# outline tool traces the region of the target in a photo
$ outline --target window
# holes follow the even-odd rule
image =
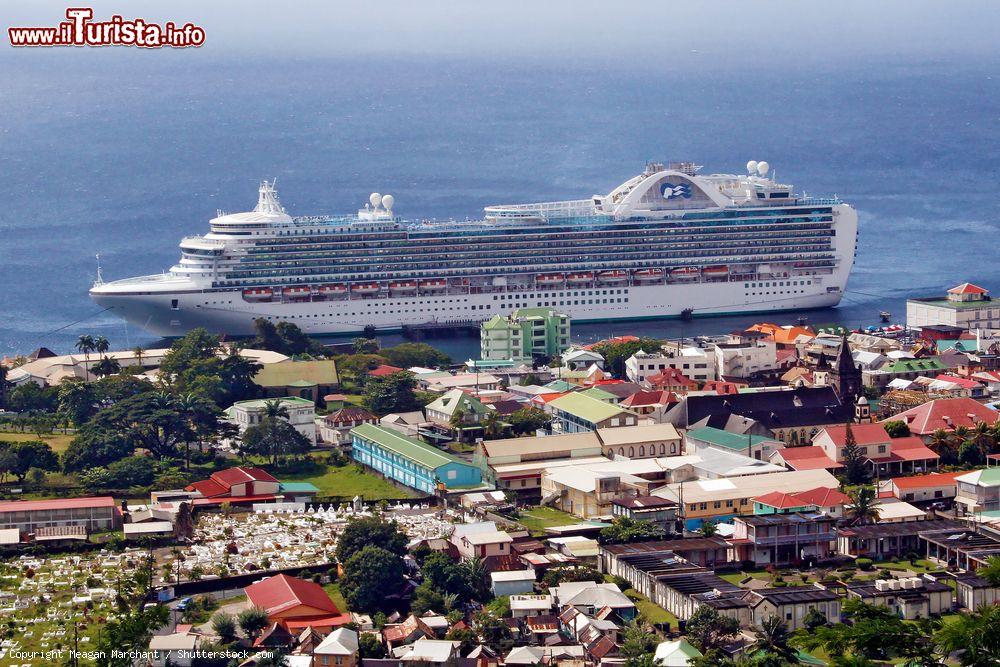
[[[179,300],[177,299],[172,299],[171,302],[171,309],[174,310],[179,310]]]

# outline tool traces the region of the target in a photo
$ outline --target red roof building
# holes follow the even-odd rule
[[[851,497],[835,488],[818,487],[812,490],[796,493],[796,497],[817,507],[831,514],[838,512],[844,505],[851,502]]]
[[[662,390],[644,390],[635,393],[622,400],[619,404],[622,407],[631,410],[640,414],[649,414],[660,408],[672,405],[679,403],[679,399],[673,392]]]
[[[975,400],[965,397],[936,399],[905,411],[891,417],[884,421],[902,421],[907,424],[911,433],[922,437],[927,443],[935,430],[941,429],[952,433],[957,427],[974,428],[977,423],[982,422],[993,424],[997,421],[998,413]]]
[[[646,380],[653,389],[684,393],[698,389],[698,383],[684,375],[680,370],[669,366],[654,374],[647,377]]]
[[[265,471],[259,468],[235,467],[213,473],[208,479],[192,483],[184,490],[200,493],[200,499],[221,500],[238,500],[247,501],[251,499],[273,499],[278,492],[280,487],[278,480]]]
[[[755,504],[755,514],[767,514],[769,509],[777,513],[782,513],[808,511],[820,511],[831,516],[841,516],[843,512],[843,506],[851,501],[850,497],[835,488],[818,487],[818,488],[802,492],[790,493],[775,491],[753,499]]]
[[[849,425],[854,440],[872,474],[879,476],[924,472],[937,465],[939,457],[936,453],[926,447],[921,439],[916,437],[891,438],[880,423],[862,423]],[[847,425],[832,425],[824,428],[813,439],[814,444],[822,448],[827,457],[843,463],[847,453]]]
[[[779,465],[784,465],[793,470],[814,470],[819,469],[834,470],[843,467],[843,464],[830,458],[820,446],[799,446],[795,447],[787,447],[774,452],[769,461]]]
[[[987,294],[988,290],[968,282],[967,282],[947,290],[948,294]]]
[[[938,472],[915,476],[891,478],[880,487],[888,490],[890,495],[908,502],[914,502],[952,498],[957,495],[957,486],[956,477],[964,474],[968,471],[942,473]]]
[[[293,633],[312,627],[320,632],[349,623],[351,619],[350,614],[342,614],[330,597],[319,584],[286,575],[280,574],[247,586],[244,590],[251,605],[265,610],[270,622],[280,624]]]
[[[708,392],[712,392],[718,395],[734,395],[738,394],[740,389],[748,385],[735,382],[722,380],[713,380],[705,383],[702,390]]]

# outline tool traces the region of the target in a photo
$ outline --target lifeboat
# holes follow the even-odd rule
[[[347,287],[343,284],[326,284],[318,286],[317,292],[322,295],[335,295],[347,293]]]
[[[413,293],[417,288],[417,283],[414,281],[401,281],[397,282],[393,282],[388,285],[391,292],[404,293]]]
[[[672,279],[677,280],[689,281],[697,279],[699,275],[699,270],[695,267],[683,267],[671,270],[670,275]]]
[[[656,268],[646,268],[634,271],[633,276],[634,279],[640,281],[649,281],[662,279],[664,273],[662,269]]]
[[[565,279],[563,274],[557,274],[542,274],[536,275],[535,280],[538,285],[551,285],[562,284]]]
[[[717,265],[715,266],[711,266],[705,267],[702,271],[702,275],[707,278],[715,278],[726,277],[729,273],[729,269],[727,265]]]
[[[588,283],[592,281],[594,276],[592,272],[583,272],[581,273],[570,273],[566,279],[568,283],[575,284]]]
[[[618,283],[626,281],[628,277],[628,273],[624,270],[612,270],[608,271],[603,271],[598,274],[598,281],[605,283]]]
[[[273,297],[273,292],[271,288],[247,288],[242,291],[243,298],[247,300],[269,300]]]
[[[355,294],[364,295],[368,295],[376,293],[381,289],[379,283],[357,283],[351,286],[351,292]]]
[[[282,289],[283,296],[293,298],[302,298],[310,296],[311,290],[309,286],[290,286]]]
[[[447,288],[447,281],[443,279],[430,279],[426,280],[422,280],[418,283],[421,290],[441,290]]]

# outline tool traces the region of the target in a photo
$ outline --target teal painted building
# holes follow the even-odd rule
[[[403,435],[393,429],[372,424],[364,424],[353,428],[350,432],[352,443],[352,459],[404,485],[429,494],[435,493],[440,482],[448,489],[478,486],[483,482],[480,469],[449,455],[434,447],[412,438]]]

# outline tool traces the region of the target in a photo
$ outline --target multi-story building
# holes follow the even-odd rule
[[[753,499],[779,488],[789,493],[806,492],[820,487],[834,489],[839,488],[839,481],[826,470],[802,470],[749,475],[719,479],[704,479],[673,483],[655,489],[651,494],[678,502],[687,530],[698,530],[704,521],[719,521],[742,515],[753,514]]]
[[[639,423],[639,415],[629,410],[623,409],[612,403],[606,402],[592,396],[579,393],[570,393],[548,402],[547,408],[553,416],[555,426],[564,433],[571,433],[601,429],[634,426]]]
[[[250,427],[259,425],[266,415],[269,402],[277,401],[288,415],[280,417],[288,422],[314,445],[316,441],[315,406],[312,400],[298,397],[282,397],[271,399],[260,399],[241,401],[234,404],[227,410],[227,417],[237,425],[241,433]]]
[[[987,289],[969,283],[964,283],[948,290],[944,298],[937,296],[907,299],[907,326],[914,328],[936,325],[946,325],[968,330],[979,329],[1000,329],[1000,304],[993,304]]]
[[[981,512],[1000,510],[1000,467],[994,467],[970,472],[956,477],[957,491],[955,498],[956,511],[960,514],[973,514]]]
[[[700,384],[717,378],[716,361],[713,353],[698,347],[681,345],[677,343],[666,343],[662,349],[647,352],[641,350],[625,361],[626,375],[632,382],[647,382],[651,376],[657,375],[667,369],[673,369],[680,372],[687,378]]]
[[[500,360],[529,361],[536,357],[549,358],[556,356],[569,347],[571,326],[569,316],[565,314],[549,308],[519,308],[507,317],[496,315],[481,324],[481,358],[485,360]]]
[[[84,533],[112,530],[121,526],[121,514],[113,498],[109,496],[102,497],[68,498],[37,500],[11,501],[0,502],[0,529],[17,529],[23,533],[35,533],[40,530],[71,528],[82,528]]]
[[[772,373],[778,370],[779,366],[776,351],[776,346],[773,340],[758,339],[746,341],[721,343],[714,346],[716,360],[716,372],[720,377],[729,378],[754,378],[763,374]]]
[[[416,439],[407,437],[390,428],[371,424],[365,424],[352,429],[352,458],[389,478],[428,494],[436,492],[440,484],[447,488],[473,486],[481,483],[482,477],[479,468],[466,463]]]
[[[362,424],[369,423],[373,424],[378,422],[378,417],[364,408],[357,406],[345,406],[333,413],[324,417],[321,426],[321,436],[324,441],[329,443],[344,444],[350,443],[350,437],[349,433],[351,429]]]
[[[871,473],[879,476],[925,472],[937,466],[939,455],[925,446],[918,436],[891,439],[882,424],[854,424],[850,426],[850,432]],[[824,428],[813,439],[814,445],[820,447],[829,459],[843,464],[847,451],[848,425],[832,425]]]
[[[828,559],[833,553],[836,539],[835,526],[837,520],[833,517],[817,513],[790,513],[734,517],[733,541],[739,561],[752,561],[759,566],[773,565],[780,566],[812,560]]]

